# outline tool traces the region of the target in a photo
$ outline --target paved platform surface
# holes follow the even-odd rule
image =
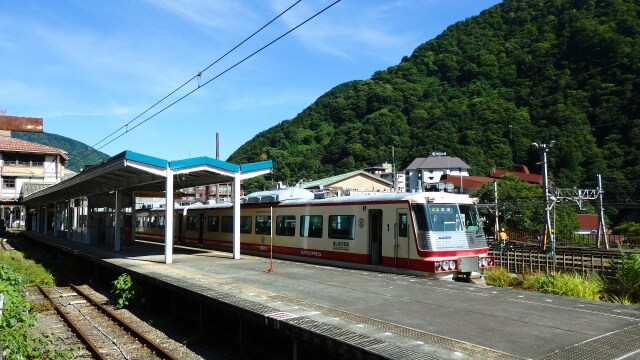
[[[279,260],[272,261],[276,272],[266,272],[270,267],[269,259],[244,255],[237,261],[229,253],[197,249],[174,248],[173,264],[164,264],[164,245],[138,242],[117,252],[108,244],[85,245],[26,231],[29,237],[90,256],[212,297],[231,299],[253,311],[262,311],[265,317],[326,334],[355,344],[386,358],[410,359],[640,359],[640,308],[593,301],[417,277],[322,266]]]

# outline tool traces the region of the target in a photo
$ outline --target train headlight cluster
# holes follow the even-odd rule
[[[445,260],[443,261],[436,261],[435,263],[435,267],[436,271],[455,271],[457,267],[456,261],[454,260]]]
[[[479,267],[481,268],[485,268],[494,267],[495,262],[493,257],[481,257],[483,258],[479,258]]]

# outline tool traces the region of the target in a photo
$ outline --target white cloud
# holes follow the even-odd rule
[[[161,7],[173,14],[180,16],[201,26],[212,35],[216,36],[220,35],[220,30],[226,33],[233,33],[250,25],[255,24],[256,17],[255,8],[248,7],[239,1],[209,0],[150,0],[149,4]]]

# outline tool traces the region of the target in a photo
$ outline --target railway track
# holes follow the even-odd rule
[[[59,314],[70,326],[94,357],[100,359],[179,359],[161,345],[144,335],[115,312],[99,302],[94,297],[93,291],[84,287],[71,285],[67,286],[59,286],[49,289],[39,289],[42,293],[51,303]]]

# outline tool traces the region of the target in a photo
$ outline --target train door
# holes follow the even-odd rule
[[[201,244],[203,243],[203,235],[204,229],[205,223],[204,225],[205,218],[204,213],[200,213],[199,216],[199,225],[198,229],[199,229],[198,243]]]
[[[409,255],[411,247],[410,246],[408,232],[408,213],[406,208],[396,210],[396,219],[394,232],[395,244],[395,251],[394,256],[396,261],[396,267],[403,268],[409,268]]]
[[[184,216],[182,213],[178,213],[176,217],[177,223],[177,233],[178,234],[174,234],[174,239],[177,235],[177,242],[180,243],[184,242],[183,225],[183,220]]]
[[[369,210],[369,242],[370,264],[375,265],[381,265],[382,245],[382,210]]]

